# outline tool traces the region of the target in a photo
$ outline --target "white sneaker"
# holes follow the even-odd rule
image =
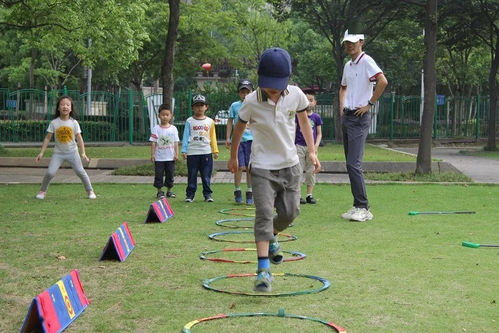
[[[374,216],[373,215],[368,209],[364,208],[356,208],[355,212],[350,216],[350,220],[355,221],[361,222],[365,221],[372,220]]]
[[[46,192],[40,191],[35,197],[37,198],[35,199],[39,199],[41,200],[45,199]]]
[[[95,193],[92,191],[91,190],[88,194],[88,198],[91,199],[95,199],[97,198]]]
[[[351,208],[346,212],[341,215],[342,218],[348,220],[350,220],[351,217],[354,212],[356,211],[356,207],[353,207]]]

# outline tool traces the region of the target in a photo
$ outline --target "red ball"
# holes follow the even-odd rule
[[[204,70],[208,71],[211,70],[212,66],[210,63],[206,63],[201,66]]]

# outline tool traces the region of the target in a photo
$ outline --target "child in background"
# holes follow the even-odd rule
[[[254,284],[254,291],[267,292],[271,291],[272,276],[270,270],[270,263],[279,264],[283,261],[283,255],[276,237],[278,233],[286,229],[299,214],[300,180],[302,172],[294,143],[295,133],[295,115],[297,115],[308,149],[309,159],[318,172],[321,167],[316,155],[312,134],[305,111],[309,103],[303,92],[297,87],[288,84],[292,69],[290,55],[286,50],[279,48],[271,48],[264,51],[260,58],[258,68],[258,88],[246,97],[239,113],[239,119],[235,126],[232,139],[231,154],[228,167],[231,172],[236,172],[239,168],[237,155],[240,139],[249,121],[253,135],[250,172],[252,177],[253,195],[256,210],[254,230],[258,259],[257,274]],[[277,215],[272,214],[275,206]]]
[[[247,127],[244,132],[241,141],[238,152],[239,169],[234,175],[234,184],[235,188],[234,192],[235,202],[239,204],[243,202],[242,194],[240,186],[242,177],[242,172],[245,171],[246,175],[247,188],[246,195],[246,204],[251,205],[253,202],[251,182],[251,175],[249,171],[249,163],[253,138],[250,129]],[[239,110],[246,96],[253,91],[253,84],[248,80],[241,80],[238,85],[238,92],[240,99],[239,101],[232,103],[229,109],[229,118],[227,122],[226,143],[226,147],[230,148],[231,137],[233,125],[238,121]]]
[[[306,183],[307,192],[306,199],[300,198],[300,204],[316,204],[316,201],[313,197],[313,189],[316,182],[316,176],[314,172],[314,166],[308,157],[308,149],[297,119],[296,120],[296,132],[295,143],[300,163],[304,172],[304,177],[302,174],[302,183]],[[312,131],[315,146],[315,150],[317,153],[322,137],[322,120],[319,114],[313,112],[316,105],[315,93],[312,91],[304,91],[309,102],[309,106],[307,108],[307,114]]]
[[[54,119],[50,123],[47,130],[47,134],[43,142],[40,152],[35,159],[37,163],[41,160],[53,135],[55,139],[55,145],[53,154],[39,192],[36,196],[37,199],[43,200],[46,196],[46,192],[51,181],[64,161],[69,162],[72,168],[83,183],[89,199],[97,199],[94,192],[89,178],[83,167],[82,162],[78,153],[78,146],[81,153],[81,158],[88,162],[91,160],[86,156],[84,143],[78,122],[74,119],[75,115],[74,107],[72,99],[67,96],[62,96],[57,101]]]
[[[218,148],[214,120],[204,115],[209,106],[204,95],[194,95],[192,102],[192,108],[194,115],[186,120],[182,143],[182,154],[184,159],[187,159],[188,177],[188,184],[186,190],[186,197],[185,202],[193,202],[197,186],[197,177],[198,171],[201,175],[205,202],[213,202],[212,193],[210,186],[213,167],[213,158],[218,159]]]
[[[151,160],[155,165],[155,172],[154,185],[157,189],[157,197],[158,199],[165,196],[165,194],[162,190],[163,185],[167,188],[166,197],[171,198],[175,198],[176,196],[171,190],[174,185],[175,161],[178,160],[178,146],[179,138],[177,128],[173,125],[171,123],[173,116],[172,112],[168,106],[163,103],[159,108],[158,116],[160,120],[160,124],[156,125],[151,132],[151,136],[149,140],[152,142],[151,147]]]

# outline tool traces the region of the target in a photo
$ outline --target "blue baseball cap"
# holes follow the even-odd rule
[[[288,84],[289,79],[292,73],[291,58],[288,52],[281,48],[274,47],[268,49],[263,52],[260,58],[258,68],[258,85],[262,88],[269,88],[281,90],[285,90]]]

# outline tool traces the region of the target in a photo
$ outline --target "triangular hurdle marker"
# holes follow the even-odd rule
[[[130,253],[134,248],[136,243],[129,229],[127,222],[124,222],[110,237],[101,255],[100,260],[118,260],[122,262],[127,258]]]
[[[162,223],[175,215],[169,203],[166,198],[163,198],[151,204],[146,218],[145,223],[158,222]]]
[[[54,333],[61,332],[69,326],[85,309],[88,306],[89,302],[84,292],[83,287],[80,281],[78,270],[73,270],[56,283],[34,298],[29,308],[21,329],[21,333],[35,332]]]

